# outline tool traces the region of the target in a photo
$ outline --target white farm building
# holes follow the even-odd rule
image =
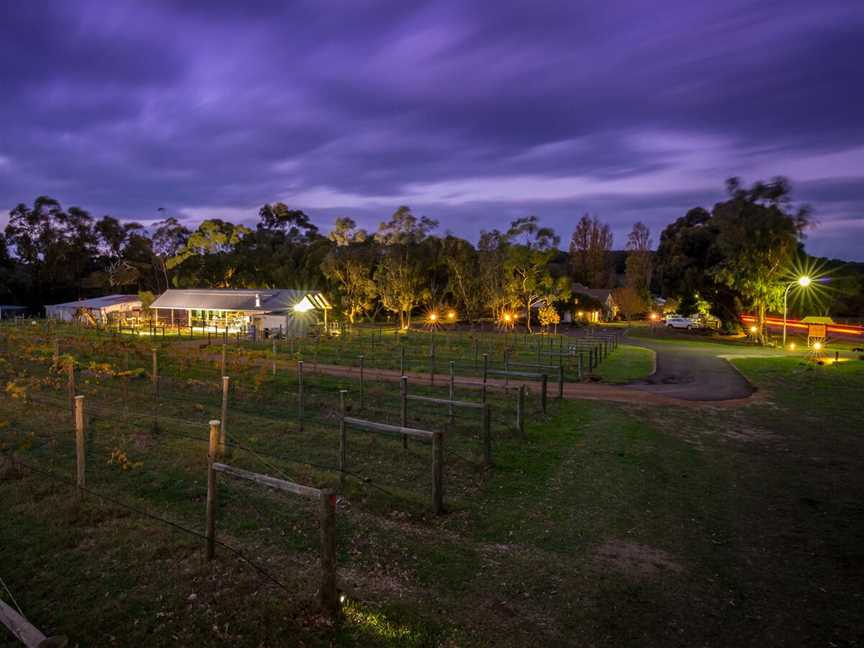
[[[311,328],[321,324],[326,327],[331,305],[321,292],[293,289],[170,289],[158,297],[150,306],[156,322],[167,327],[188,327],[216,332],[226,331],[233,332],[279,332],[289,335],[305,335]]]
[[[101,297],[45,306],[46,318],[64,321],[71,321],[75,320],[94,325],[104,325],[115,319],[123,319],[131,311],[137,311],[141,309],[142,305],[141,299],[136,295],[129,295],[115,294]]]

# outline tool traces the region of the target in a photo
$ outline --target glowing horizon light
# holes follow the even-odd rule
[[[801,287],[807,287],[812,283],[812,279],[809,276],[805,275],[799,278],[797,282]]]
[[[789,349],[793,351],[796,349],[796,345],[794,342],[789,344]]]

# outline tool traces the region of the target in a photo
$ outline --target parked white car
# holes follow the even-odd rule
[[[696,327],[696,323],[693,319],[679,316],[669,316],[665,318],[665,323],[668,328],[687,329],[692,329]]]

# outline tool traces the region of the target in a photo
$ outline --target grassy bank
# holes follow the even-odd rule
[[[338,510],[339,579],[347,599],[344,621],[334,626],[315,611],[316,533],[311,509],[303,502],[227,481],[220,495],[219,538],[254,559],[278,584],[219,547],[213,564],[203,560],[203,539],[91,495],[78,502],[72,485],[6,461],[0,470],[0,574],[29,618],[48,634],[65,633],[82,646],[296,646],[581,646],[676,646],[853,645],[864,629],[861,617],[864,445],[857,428],[864,362],[817,368],[794,359],[739,358],[733,361],[759,388],[760,398],[741,408],[650,407],[598,402],[565,402],[548,417],[532,416],[526,440],[502,437],[495,444],[495,466],[490,472],[464,464],[447,484],[450,510],[444,517],[431,516],[411,490],[425,485],[425,472],[411,485],[411,470],[425,471],[419,447],[402,456],[401,444],[359,437],[352,441],[369,463],[358,470],[374,479],[349,483]],[[149,511],[201,532],[203,524],[205,460],[200,442],[162,432],[155,436],[121,419],[110,424],[95,421],[88,458],[92,468],[92,488],[140,511]],[[14,445],[18,459],[70,477],[75,463],[67,426],[47,408],[0,394],[0,435],[6,455]],[[332,453],[333,439],[320,427],[303,436],[287,425],[255,419],[255,429],[236,430],[248,444],[266,437],[266,449],[286,454],[320,445],[319,460]],[[110,450],[122,440],[134,466],[109,463]],[[278,462],[270,467],[312,480],[316,475]],[[0,633],[0,645],[17,645]],[[33,434],[15,436],[23,426]]]

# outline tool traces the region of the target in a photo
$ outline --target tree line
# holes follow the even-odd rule
[[[791,210],[789,184],[781,178],[747,188],[734,178],[727,182],[728,198],[709,210],[699,207],[689,211],[662,231],[657,252],[652,252],[651,230],[639,221],[628,234],[624,254],[614,252],[610,226],[586,214],[577,221],[564,251],[556,231],[541,224],[536,216],[517,218],[506,228],[483,231],[476,245],[451,233],[435,234],[438,222],[401,206],[374,231],[361,230],[351,218],[338,218],[332,230],[323,234],[304,212],[281,203],[262,205],[255,228],[218,219],[206,219],[193,230],[171,216],[147,228],[106,215],[97,219],[79,207],[66,208],[48,196],[14,207],[0,242],[0,299],[35,306],[114,292],[162,292],[168,288],[241,288],[294,287],[325,290],[350,322],[389,315],[408,327],[423,309],[453,308],[468,321],[514,313],[531,328],[531,314],[546,310],[546,322],[555,320],[555,311],[576,304],[600,308],[586,295],[578,294],[579,286],[614,289],[614,300],[626,318],[643,314],[653,307],[651,293],[677,299],[684,314],[705,306],[726,325],[734,327],[743,308],[762,316],[777,305],[778,287],[803,252],[801,241],[810,216],[805,209]]]

